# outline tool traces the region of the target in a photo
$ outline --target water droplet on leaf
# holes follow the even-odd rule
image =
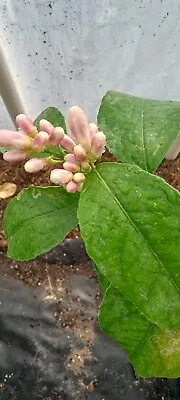
[[[40,190],[39,192],[34,190],[33,189],[32,195],[34,199],[36,199],[42,196],[41,195]]]

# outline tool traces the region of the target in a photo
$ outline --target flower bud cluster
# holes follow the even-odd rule
[[[74,193],[81,190],[87,173],[90,172],[92,166],[97,159],[101,157],[105,149],[106,141],[105,135],[99,131],[97,125],[93,123],[89,124],[87,119],[83,111],[79,107],[75,106],[70,109],[68,113],[68,118],[69,134],[65,133],[62,127],[54,127],[49,121],[42,119],[39,123],[39,132],[30,118],[23,114],[16,116],[16,121],[19,128],[17,132],[4,130],[0,130],[0,145],[8,149],[3,155],[4,160],[12,163],[27,160],[24,166],[26,172],[31,173],[37,172],[54,163],[59,163],[57,159],[53,160],[53,154],[46,158],[33,157],[33,153],[51,152],[52,146],[59,146],[64,153],[64,159],[59,161],[62,165],[61,168],[52,169],[50,176],[51,183],[62,186],[70,193]]]

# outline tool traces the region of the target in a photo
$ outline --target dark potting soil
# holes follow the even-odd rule
[[[0,400],[33,400],[37,399],[46,400],[92,400],[180,400],[180,379],[144,379],[136,376],[132,367],[123,351],[108,337],[101,332],[98,326],[98,309],[101,299],[101,295],[95,272],[85,250],[77,228],[72,232],[64,242],[49,252],[30,262],[18,262],[10,260],[6,255],[7,242],[4,235],[2,225],[2,217],[8,200],[1,200],[0,231]],[[7,182],[15,182],[19,190],[30,185],[48,185],[48,171],[33,176],[25,173],[22,166],[12,167],[0,159],[0,184]],[[180,190],[180,158],[173,162],[164,161],[156,173],[161,176],[173,186]]]

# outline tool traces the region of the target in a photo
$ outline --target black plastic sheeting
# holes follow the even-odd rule
[[[72,349],[72,343],[82,349],[82,345],[72,330],[71,334],[57,324],[54,315],[56,305],[45,302],[39,289],[32,289],[11,278],[3,277],[0,281],[0,399],[5,400],[73,400],[159,400],[180,400],[180,381],[164,379],[144,379],[136,377],[133,370],[124,353],[111,339],[101,333],[98,327],[97,314],[93,320],[95,337],[91,350],[93,355],[86,363],[82,376],[84,384],[93,383],[93,390],[88,391],[85,385],[81,385],[79,376],[70,369],[67,361]],[[82,284],[84,277],[74,280],[78,292],[78,282]],[[58,254],[65,254],[64,249],[58,246],[57,250]],[[54,257],[53,262],[58,261],[55,252],[50,254],[50,258]],[[66,253],[72,253],[72,247],[69,251],[66,247]],[[70,254],[69,258],[71,263],[74,255]],[[89,283],[91,292],[92,290],[92,279]],[[88,281],[86,278],[85,289],[87,290]],[[76,248],[75,262],[77,262],[77,250]],[[93,283],[97,287],[97,281]]]

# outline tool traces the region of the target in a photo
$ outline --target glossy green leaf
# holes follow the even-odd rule
[[[50,154],[52,153],[49,153],[45,151],[40,153],[38,152],[32,152],[31,154],[31,158],[46,158],[52,155]]]
[[[104,97],[101,104],[98,116],[98,122],[100,129],[107,135],[107,145],[109,150],[121,161],[125,163],[135,164],[148,171],[153,172],[161,162],[167,153],[170,147],[175,141],[180,131],[180,102],[145,99],[128,95],[113,91],[109,91]]]
[[[163,331],[149,321],[140,313],[138,311],[132,303],[125,299],[125,297],[116,289],[110,286],[107,290],[100,309],[100,315],[99,319],[100,325],[103,331],[108,334],[124,349],[128,356],[138,375],[146,377],[159,377],[176,378],[180,376],[180,331],[173,331],[167,329]]]
[[[63,115],[57,108],[53,107],[50,107],[45,110],[38,116],[34,122],[34,123],[39,130],[39,123],[41,119],[45,119],[47,120],[55,127],[59,126],[63,128],[66,134],[67,132],[66,125],[64,116]],[[63,160],[64,153],[60,148],[59,146],[48,146],[48,150],[53,156],[61,159],[62,158]]]
[[[35,125],[39,130],[39,123],[41,119],[45,119],[49,121],[54,127],[61,126],[64,130],[66,133],[66,126],[65,119],[63,115],[57,108],[53,107],[50,107],[46,109],[35,119],[34,123]]]
[[[135,166],[116,163],[101,163],[92,173],[87,176],[85,185],[80,197],[78,214],[81,232],[89,255],[93,260],[99,270],[113,286],[118,287],[122,293],[149,319],[162,328],[180,328],[180,259],[179,255],[180,243],[180,194],[160,178],[152,175]]]
[[[72,195],[68,194],[63,188],[57,187],[49,187],[45,188],[37,187],[31,187],[19,193],[8,205],[4,217],[4,228],[6,236],[8,240],[8,256],[17,260],[25,260],[32,259],[50,249],[60,243],[68,233],[70,231],[78,224],[77,217],[78,194]]]
[[[0,147],[0,153],[2,153],[2,154],[6,152],[8,150],[4,147]]]
[[[105,293],[107,289],[110,285],[109,281],[106,278],[98,269],[96,265],[92,262],[92,264],[94,268],[96,271],[97,276],[99,284],[101,288],[103,293]]]
[[[63,161],[64,159],[65,154],[66,154],[64,150],[58,146],[47,146],[47,151],[54,157],[52,158],[59,159],[61,160],[59,161]]]

